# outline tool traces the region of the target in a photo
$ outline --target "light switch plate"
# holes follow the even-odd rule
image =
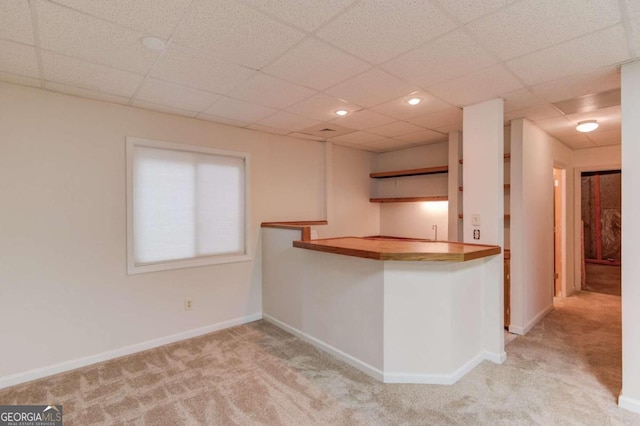
[[[471,216],[471,220],[472,226],[481,226],[481,218],[479,214],[472,214]]]

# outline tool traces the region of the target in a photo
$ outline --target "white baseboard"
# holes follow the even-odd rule
[[[522,327],[511,325],[509,325],[508,332],[514,334],[520,335],[524,335],[524,328]]]
[[[502,353],[485,352],[484,357],[487,360],[497,364],[502,364],[506,361],[507,357],[506,352],[503,351]]]
[[[486,359],[486,352],[481,352],[465,363],[462,366],[452,373],[448,374],[413,374],[391,373],[385,373],[384,378],[384,383],[406,383],[429,384],[450,385],[454,384],[484,360]]]
[[[263,319],[283,329],[316,347],[330,354],[351,366],[380,381],[383,381],[384,376],[382,371],[336,348],[293,327],[267,314],[263,314]]]
[[[524,334],[528,333],[533,327],[549,313],[553,310],[553,304],[551,304],[551,305],[544,309],[535,316],[532,320],[527,323],[524,329]]]
[[[0,389],[76,369],[109,360],[143,351],[187,339],[258,320],[262,318],[262,312],[234,319],[203,327],[156,339],[151,340],[109,351],[85,357],[67,361],[49,366],[35,369],[3,377],[0,377]]]
[[[618,403],[619,407],[623,408],[632,412],[639,413],[640,413],[640,401],[639,399],[631,398],[625,396],[621,394],[620,395],[618,399]]]
[[[527,323],[524,327],[515,325],[510,325],[508,331],[513,334],[524,335],[530,331],[536,324],[550,312],[553,310],[553,304],[552,304],[537,314],[532,320]]]
[[[377,380],[387,383],[439,384],[442,385],[450,385],[455,383],[485,359],[497,363],[502,363],[506,358],[506,353],[500,354],[485,352],[481,352],[463,365],[451,374],[417,374],[395,373],[386,373],[324,342],[301,331],[267,314],[263,314],[263,319],[287,331],[303,340],[328,353]]]

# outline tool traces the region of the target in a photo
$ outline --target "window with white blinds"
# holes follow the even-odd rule
[[[244,260],[248,260],[246,239],[247,233],[246,181],[248,155],[192,146],[127,137],[128,187],[128,273],[146,272]]]

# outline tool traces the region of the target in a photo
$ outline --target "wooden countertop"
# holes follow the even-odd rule
[[[460,262],[500,254],[501,250],[500,246],[469,244],[454,242],[407,240],[376,238],[343,237],[339,238],[323,239],[308,241],[294,241],[292,246],[300,248],[350,256],[381,260],[414,261],[455,261]]]
[[[263,222],[260,227],[267,228],[296,229],[301,230],[301,238],[303,241],[307,241],[311,239],[311,225],[327,225],[327,221],[320,220],[318,221],[300,221],[278,222]]]

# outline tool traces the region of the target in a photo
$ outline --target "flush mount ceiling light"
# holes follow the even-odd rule
[[[151,50],[158,51],[163,51],[166,46],[166,42],[163,40],[157,37],[150,36],[146,36],[141,38],[141,41],[144,46]]]
[[[576,130],[583,133],[590,132],[598,128],[600,126],[599,125],[596,120],[588,120],[579,122],[576,128]]]
[[[419,104],[422,100],[423,99],[416,97],[414,97],[409,99],[408,98],[407,103],[410,105],[414,106]]]
[[[339,116],[344,116],[348,114],[349,112],[346,110],[344,109],[340,109],[335,111],[335,114]]]

